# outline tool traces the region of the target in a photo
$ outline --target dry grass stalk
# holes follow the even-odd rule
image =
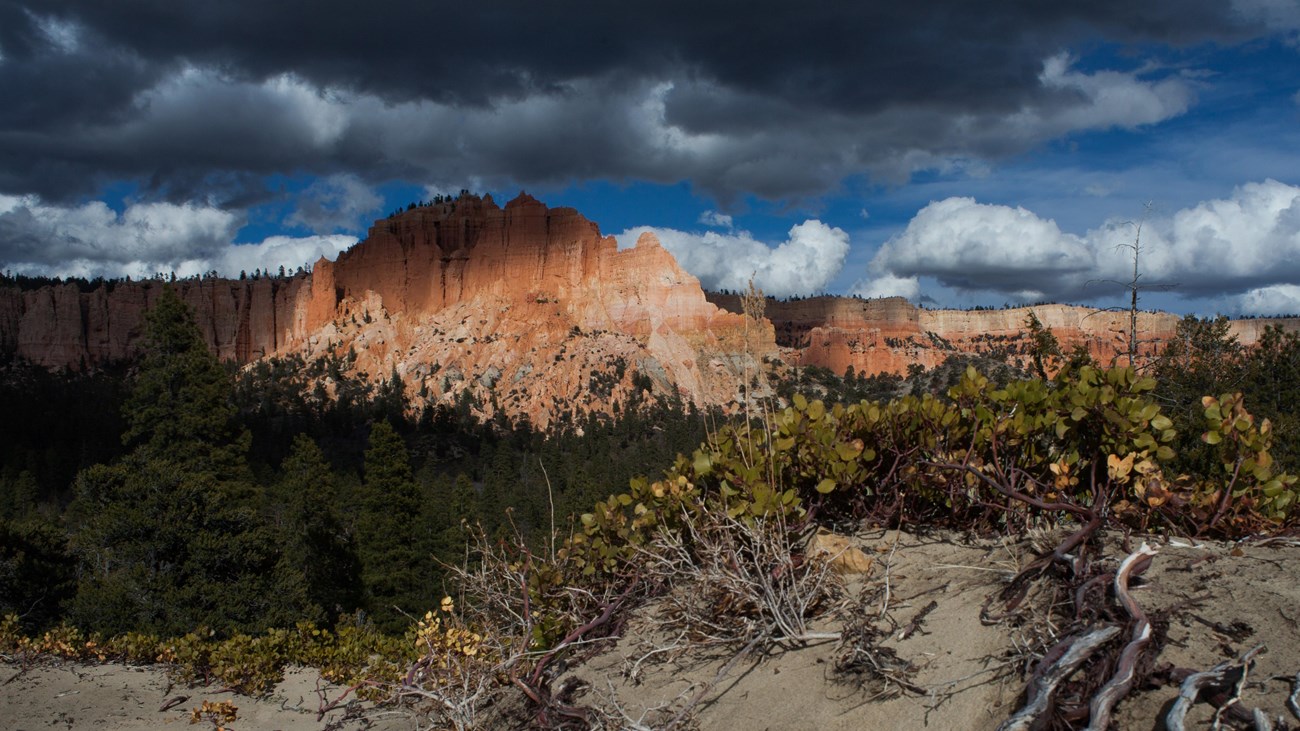
[[[895,649],[880,645],[886,634],[863,616],[862,621],[850,623],[843,631],[840,646],[832,666],[832,671],[837,681],[849,683],[870,693],[870,701],[893,697],[905,692],[925,694],[925,690],[911,681],[917,668],[910,662],[899,657]]]
[[[429,701],[428,717],[434,728],[449,728],[461,731],[479,728],[482,713],[503,690],[497,679],[499,673],[508,672],[519,659],[513,656],[496,662],[487,662],[473,658],[444,654],[436,659],[430,654],[423,658],[417,665],[440,661],[441,666],[434,672],[422,671],[401,684],[395,695],[399,699],[415,699]]]
[[[843,595],[844,582],[825,558],[803,556],[792,551],[793,542],[785,520],[778,515],[741,519],[708,509],[683,521],[681,529],[660,531],[642,553],[647,579],[669,588],[661,627],[669,632],[684,631],[691,641],[700,644],[737,644],[759,639],[761,645],[770,642],[802,642],[838,639],[840,634],[811,632],[809,620],[830,610]]]
[[[677,697],[644,709],[635,718],[619,700],[612,681],[607,680],[608,691],[602,703],[596,706],[597,715],[593,723],[593,729],[616,731],[662,731],[668,728],[672,719],[681,718],[676,729],[688,728],[696,724],[690,709],[685,707],[690,701],[692,691],[696,690],[694,686],[687,687]],[[680,713],[685,708],[685,714]]]

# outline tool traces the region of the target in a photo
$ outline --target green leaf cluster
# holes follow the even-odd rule
[[[1203,397],[1206,430],[1201,437],[1202,441],[1214,448],[1217,460],[1228,480],[1221,488],[1215,481],[1213,491],[1200,490],[1197,502],[1205,506],[1215,505],[1209,522],[1217,522],[1230,510],[1236,520],[1248,519],[1252,512],[1272,521],[1284,521],[1291,513],[1298,497],[1297,477],[1277,470],[1270,452],[1274,431],[1270,420],[1257,421],[1244,407],[1242,393]]]

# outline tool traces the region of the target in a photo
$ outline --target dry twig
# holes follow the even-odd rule
[[[784,519],[777,515],[740,520],[719,512],[709,512],[683,521],[680,530],[661,529],[641,555],[648,580],[669,588],[662,622],[669,631],[685,631],[691,641],[704,644],[746,643],[759,636],[765,642],[803,642],[840,639],[840,632],[811,632],[808,623],[811,618],[829,610],[843,592],[843,580],[822,558],[797,555],[791,549],[792,541]]]
[[[1298,672],[1292,682],[1292,691],[1288,697],[1286,703],[1289,711],[1300,721],[1300,672]]]

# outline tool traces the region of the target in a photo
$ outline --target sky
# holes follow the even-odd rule
[[[741,289],[750,278],[769,295],[901,296],[934,307],[998,306],[1047,301],[1123,307],[1138,247],[1142,306],[1198,315],[1300,314],[1300,0],[1043,0],[892,2],[457,2],[202,0],[0,0],[0,271],[49,276],[113,277],[293,269],[356,244],[373,220],[408,203],[466,189],[506,202],[524,189],[550,206],[573,206],[626,246],[650,229],[707,288]]]

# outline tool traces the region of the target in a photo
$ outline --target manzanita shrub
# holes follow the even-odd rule
[[[766,419],[723,427],[689,457],[682,455],[660,480],[633,479],[628,490],[602,501],[586,514],[562,554],[585,577],[625,573],[652,532],[716,509],[741,520],[778,514],[798,533],[811,519],[826,525],[872,519],[883,524],[925,523],[970,530],[1009,531],[1033,521],[1071,521],[1071,513],[1052,506],[1076,505],[1140,528],[1228,536],[1278,529],[1293,519],[1297,492],[1295,476],[1275,473],[1269,453],[1271,425],[1254,421],[1236,394],[1205,399],[1206,443],[1217,446],[1222,474],[1169,475],[1162,466],[1174,457],[1175,430],[1152,395],[1156,382],[1128,368],[1104,369],[1086,366],[1064,369],[1051,380],[1024,379],[997,386],[971,368],[945,398],[909,395],[888,403],[865,402],[831,406],[796,395],[790,405]],[[1013,500],[990,486],[990,479],[1031,501]]]
[[[1188,504],[1205,531],[1223,525],[1222,533],[1235,535],[1287,522],[1294,513],[1297,497],[1297,476],[1276,471],[1269,449],[1272,445],[1273,431],[1268,418],[1257,423],[1244,407],[1241,393],[1202,398],[1207,429],[1202,435],[1202,441],[1216,448],[1216,463],[1223,468],[1223,475],[1210,477],[1200,482]]]

